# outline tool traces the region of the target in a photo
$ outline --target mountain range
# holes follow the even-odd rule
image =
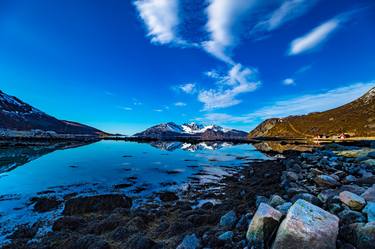
[[[206,126],[192,122],[193,123],[179,125],[170,121],[169,123],[164,123],[151,127],[140,133],[134,134],[134,137],[156,139],[164,140],[183,139],[213,140],[227,140],[246,139],[248,133],[241,131],[233,129],[229,129],[214,125]]]
[[[57,119],[37,109],[15,97],[8,95],[1,91],[0,92],[0,136],[7,137],[59,137],[63,138],[71,136],[98,136],[107,134],[95,128],[75,122],[62,120]]]
[[[268,138],[272,137],[277,138],[338,138],[343,136],[346,137],[375,137],[375,87],[374,87],[361,97],[347,104],[334,109],[322,112],[318,112],[300,116],[291,116],[284,118],[274,118],[266,120],[249,133],[249,138]]]

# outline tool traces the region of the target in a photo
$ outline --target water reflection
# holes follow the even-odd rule
[[[88,143],[76,142],[58,142],[56,143],[46,143],[17,145],[13,144],[3,145],[0,148],[0,174],[11,171],[18,167],[30,162],[41,157],[42,156],[55,151],[64,149],[73,148],[89,144]]]
[[[230,147],[235,145],[233,143],[223,142],[208,142],[192,143],[180,142],[160,141],[156,141],[158,142],[154,142],[150,143],[152,146],[162,150],[169,151],[174,151],[178,149],[180,149],[186,151],[193,152],[207,150],[217,150],[226,147]]]

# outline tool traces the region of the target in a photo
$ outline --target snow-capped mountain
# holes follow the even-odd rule
[[[169,123],[163,123],[152,127],[142,132],[138,133],[134,135],[136,137],[158,139],[165,140],[182,139],[186,139],[213,140],[222,140],[239,139],[245,139],[248,133],[241,131],[233,129],[229,129],[214,125],[205,126],[192,122],[193,123],[179,125],[170,121]]]
[[[86,135],[95,136],[105,134],[104,132],[88,126],[74,122],[69,121],[59,120],[35,108],[15,97],[6,94],[0,91],[0,136],[5,137],[33,137],[38,136],[43,137],[47,136],[49,137],[57,136],[59,137],[69,135]]]

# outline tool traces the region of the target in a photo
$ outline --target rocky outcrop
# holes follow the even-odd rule
[[[250,244],[254,249],[268,248],[270,244],[271,237],[276,230],[279,224],[282,214],[277,210],[265,203],[261,203],[258,208],[249,226],[246,234],[246,238]]]
[[[364,137],[371,137],[375,136],[375,88],[373,88],[359,99],[340,107],[323,112],[318,112],[300,116],[291,116],[284,118],[275,118],[264,121],[248,134],[250,138],[267,138],[271,137],[288,138],[310,138],[314,137],[329,138],[337,138],[340,134],[345,133],[351,136]]]
[[[87,213],[98,212],[107,212],[112,211],[117,208],[130,208],[132,205],[132,200],[128,197],[123,195],[111,194],[106,195],[101,195],[85,197],[77,197],[69,200],[65,203],[65,207],[63,213],[65,215],[74,215]]]
[[[310,203],[300,199],[290,208],[286,217],[282,222],[277,232],[276,238],[272,248],[275,249],[294,249],[309,248],[332,249],[336,249],[336,241],[339,229],[339,218],[320,208]]]

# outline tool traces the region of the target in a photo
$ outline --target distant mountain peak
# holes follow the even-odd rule
[[[220,126],[214,125],[210,125],[206,126],[193,122],[189,123],[185,123],[181,125],[176,124],[172,122],[156,125],[142,132],[136,134],[133,136],[142,137],[162,139],[185,138],[195,138],[212,140],[216,139],[245,138],[247,133],[242,131],[231,129],[224,128]]]
[[[49,136],[47,137],[66,135],[70,136],[79,135],[84,135],[97,136],[105,133],[94,128],[81,124],[75,122],[59,120],[37,109],[17,98],[0,91],[0,136],[10,137],[13,136],[22,137],[24,136],[31,137],[36,135],[41,136]]]

